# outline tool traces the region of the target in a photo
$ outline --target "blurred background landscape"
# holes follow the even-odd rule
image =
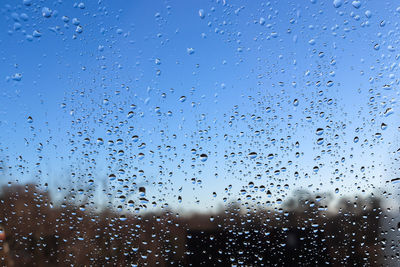
[[[107,209],[98,212],[67,202],[55,207],[48,193],[40,190],[36,185],[3,186],[0,197],[1,223],[7,236],[3,243],[9,247],[8,252],[2,250],[3,264],[10,266],[64,266],[68,265],[87,266],[224,266],[239,265],[260,266],[380,266],[388,262],[384,252],[385,244],[389,246],[390,240],[385,240],[381,232],[381,221],[383,213],[379,196],[371,196],[367,198],[341,198],[336,205],[337,212],[327,212],[327,206],[330,199],[325,196],[317,196],[305,191],[301,191],[284,203],[283,208],[261,209],[250,208],[246,209],[234,203],[226,205],[227,209],[215,213],[181,214],[176,210],[167,210],[158,213],[128,214],[123,215]]]

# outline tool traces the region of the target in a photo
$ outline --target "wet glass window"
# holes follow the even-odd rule
[[[400,209],[400,109],[399,105],[400,69],[400,3],[393,0],[304,0],[254,1],[232,0],[188,1],[129,1],[5,0],[0,3],[0,260],[2,266],[393,266],[399,265]]]

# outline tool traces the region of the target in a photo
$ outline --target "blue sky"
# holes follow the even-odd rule
[[[211,208],[225,199],[264,203],[288,196],[293,189],[306,188],[311,191],[334,192],[337,187],[340,195],[367,192],[390,186],[386,183],[398,174],[397,138],[399,121],[396,99],[398,95],[398,20],[400,15],[393,1],[344,1],[282,1],[258,3],[247,1],[134,1],[65,2],[33,1],[2,4],[0,26],[3,32],[0,40],[2,65],[0,121],[3,130],[0,135],[0,154],[4,167],[4,182],[21,182],[32,181],[68,192],[69,188],[82,189],[86,197],[96,190],[96,201],[114,200],[123,195],[139,204],[137,187],[146,186],[146,197],[158,207],[166,203],[180,209]],[[251,186],[251,182],[258,187],[263,186],[274,194],[271,199]],[[106,188],[113,195],[109,199],[101,190]],[[209,156],[206,162],[200,160],[201,153]],[[320,137],[316,134],[317,128],[325,129]],[[393,109],[393,114],[385,116],[387,108]],[[251,152],[258,153],[255,159],[248,157]],[[244,200],[247,194],[255,199]],[[108,179],[113,173],[117,180]],[[138,135],[136,143],[131,137]]]

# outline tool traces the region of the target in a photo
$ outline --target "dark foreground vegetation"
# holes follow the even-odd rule
[[[336,213],[328,213],[325,209],[324,203],[315,196],[299,196],[287,202],[283,209],[274,208],[268,209],[240,208],[236,205],[227,205],[227,209],[215,214],[183,216],[171,211],[166,211],[159,214],[127,215],[121,218],[119,213],[107,210],[95,213],[78,205],[69,204],[52,206],[49,194],[39,191],[35,185],[4,187],[0,199],[1,224],[4,228],[6,235],[1,253],[2,265],[15,266],[198,266],[325,266],[380,266],[383,259],[379,236],[380,232],[379,222],[381,213],[380,202],[377,198],[341,200]]]

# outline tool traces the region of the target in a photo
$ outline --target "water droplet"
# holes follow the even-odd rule
[[[39,30],[34,30],[32,34],[33,37],[37,38],[41,37],[42,34],[41,33]]]
[[[22,74],[20,73],[15,73],[11,78],[15,81],[21,81],[22,77]]]
[[[187,53],[190,55],[194,54],[195,51],[194,48],[187,48]]]
[[[114,174],[110,174],[109,177],[110,181],[112,181],[116,179],[116,175]]]
[[[143,196],[141,197],[145,196],[146,192],[146,188],[144,187],[139,187],[139,190],[140,196]]]
[[[203,19],[204,19],[205,15],[205,13],[203,9],[200,9],[198,12],[200,18]]]
[[[42,16],[46,18],[50,18],[52,14],[52,10],[51,9],[47,7],[43,7],[42,10]]]
[[[343,1],[341,0],[335,0],[333,1],[333,5],[335,8],[339,8],[341,5],[342,7]]]
[[[255,159],[257,157],[257,153],[255,152],[250,152],[248,155],[250,159]]]
[[[320,135],[319,136],[323,134],[324,133],[324,129],[322,128],[317,128],[316,133],[316,135]]]
[[[78,18],[73,18],[72,20],[72,24],[76,26],[77,26],[81,23],[80,22]]]
[[[393,110],[392,108],[387,108],[384,113],[383,115],[386,117],[387,117],[395,112]]]
[[[359,9],[361,6],[361,1],[356,0],[352,2],[353,7],[357,9]]]
[[[28,124],[29,123],[32,123],[33,121],[32,117],[30,115],[27,119]]]
[[[299,100],[298,99],[294,99],[293,104],[294,106],[298,106],[299,104]]]
[[[63,16],[62,18],[63,22],[68,23],[70,19],[69,18],[68,16]]]
[[[203,162],[207,161],[208,157],[208,155],[206,154],[201,154],[200,156],[200,160]]]
[[[146,148],[146,143],[141,143],[138,147],[138,149],[142,149]]]
[[[133,111],[129,111],[127,115],[127,117],[128,119],[133,117],[134,116],[134,112]]]
[[[75,32],[80,33],[84,32],[83,31],[83,27],[80,25],[78,25],[75,30]]]
[[[391,179],[391,183],[395,184],[399,184],[400,182],[400,177],[398,178]]]
[[[81,1],[78,5],[79,8],[81,9],[85,9],[85,4],[82,2]]]
[[[185,102],[186,100],[186,96],[181,96],[179,99],[180,102]]]

